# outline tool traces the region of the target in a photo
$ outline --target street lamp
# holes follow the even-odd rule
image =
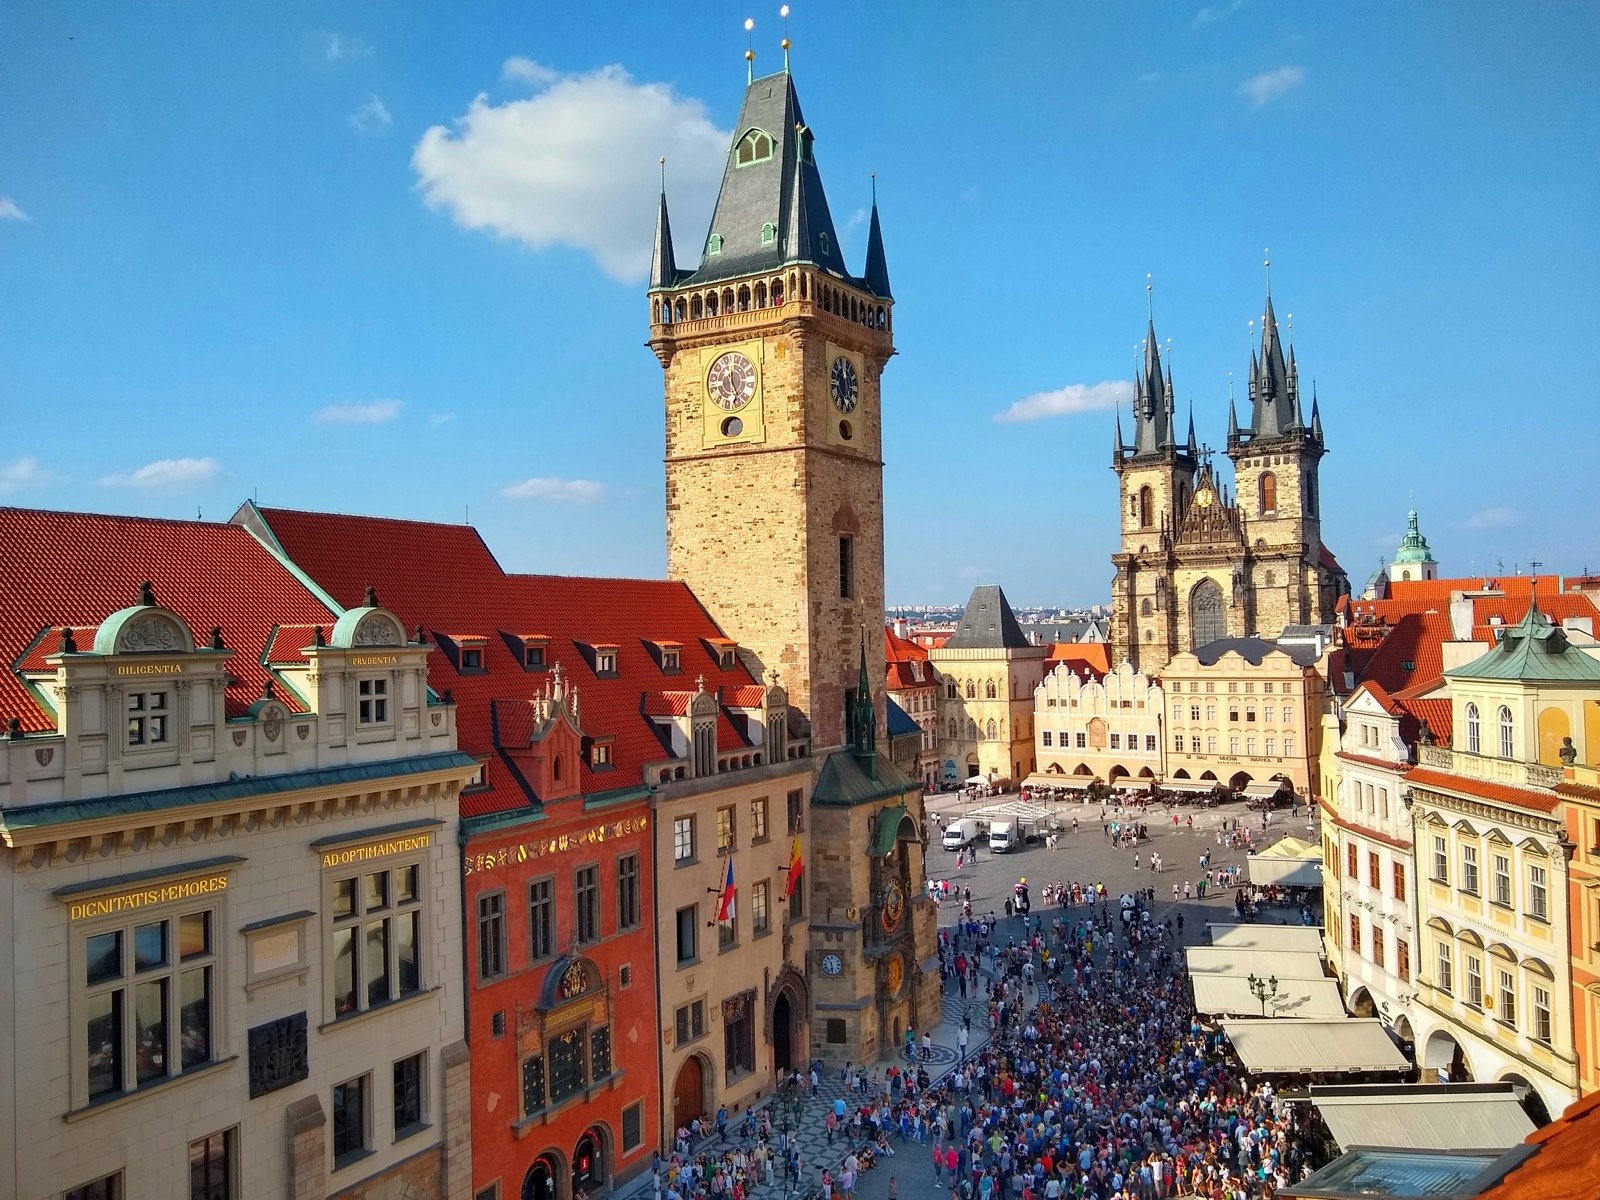
[[[1261,1005],[1262,1017],[1267,1016],[1266,1005],[1268,999],[1275,996],[1278,988],[1278,981],[1275,976],[1271,976],[1264,980],[1251,973],[1247,978],[1249,989]]]

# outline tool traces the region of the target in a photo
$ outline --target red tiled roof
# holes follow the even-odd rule
[[[1498,1183],[1480,1194],[1479,1200],[1593,1200],[1596,1195],[1596,1179],[1600,1174],[1600,1093],[1576,1101],[1557,1119],[1528,1135],[1524,1143],[1538,1148],[1537,1153],[1511,1171]]]
[[[25,673],[44,673],[53,671],[45,659],[60,652],[63,631],[60,627],[52,626],[40,637],[36,643],[15,665],[15,670]],[[81,650],[91,650],[98,626],[73,626],[74,644]]]
[[[1414,767],[1405,775],[1408,781],[1422,786],[1456,792],[1513,806],[1546,813],[1554,811],[1558,803],[1558,796],[1531,788],[1518,787],[1493,781],[1463,776],[1430,768]]]
[[[758,683],[725,687],[722,694],[722,701],[726,706],[741,708],[760,708],[765,701],[766,689]]]
[[[1501,629],[1520,623],[1528,613],[1530,598],[1525,594],[1519,597],[1482,597],[1474,600],[1474,638],[1491,644],[1495,642]],[[1547,595],[1541,592],[1538,598],[1539,609],[1557,625],[1571,618],[1589,618],[1596,633],[1600,633],[1600,615],[1591,599],[1582,593],[1566,592]]]
[[[706,689],[751,686],[754,680],[740,660],[724,671],[709,648],[730,642],[685,585],[680,582],[506,574],[472,527],[392,519],[265,509],[261,513],[288,557],[336,599],[355,605],[369,584],[408,627],[496,630],[538,629],[547,631],[546,666],[562,665],[568,687],[578,691],[582,726],[589,736],[611,736],[613,768],[594,776],[585,763],[581,782],[584,792],[606,791],[643,781],[643,766],[665,755],[644,708],[661,683],[661,672],[647,642],[665,637],[680,643],[682,674],[691,680],[704,675]],[[459,676],[436,648],[428,659],[439,689],[450,688],[456,702],[459,745],[478,756],[493,753],[489,702],[532,698],[547,682],[546,672],[526,669],[504,638],[492,638],[484,648],[484,673]],[[467,816],[521,807],[530,802],[506,772],[490,772],[490,787],[462,795],[462,813]],[[617,677],[597,678],[579,646],[617,646]],[[730,721],[719,725],[718,747],[731,750],[746,745]]]
[[[884,647],[885,661],[891,663],[917,661],[929,661],[929,653],[927,649],[908,639],[898,636],[890,626],[884,626]]]
[[[695,693],[690,691],[657,691],[645,693],[643,701],[643,711],[646,716],[655,717],[671,717],[688,715],[690,701]]]
[[[13,666],[49,626],[95,624],[136,602],[142,580],[152,581],[158,603],[180,615],[203,641],[213,626],[220,626],[231,654],[226,667],[233,681],[226,691],[226,712],[237,716],[259,698],[270,675],[259,659],[278,624],[331,625],[329,610],[242,528],[213,523],[0,508],[0,664],[0,717],[19,716],[25,731],[53,729],[51,721],[19,680]],[[278,697],[291,708],[298,708],[291,688],[278,688]],[[92,649],[92,637],[77,639],[81,651]]]
[[[1359,682],[1379,684],[1390,696],[1410,688],[1437,680],[1443,671],[1442,644],[1451,637],[1450,620],[1445,612],[1430,611],[1400,615],[1366,663]]]
[[[273,634],[267,645],[266,654],[267,661],[271,663],[288,663],[303,664],[308,661],[303,649],[314,644],[316,627],[301,624],[280,627]],[[326,632],[330,625],[325,621],[322,626]]]
[[[1407,767],[1407,763],[1391,761],[1347,751],[1337,751],[1336,755],[1339,759],[1358,763],[1387,771],[1404,771]]]
[[[1110,670],[1110,647],[1108,643],[1085,642],[1053,643],[1043,669],[1047,673],[1063,663],[1068,664],[1078,675],[1082,676],[1082,668],[1087,667],[1095,680],[1102,680]]]
[[[1448,604],[1454,592],[1501,591],[1509,597],[1529,597],[1536,583],[1542,603],[1545,596],[1560,592],[1561,576],[1549,574],[1534,576],[1523,575],[1424,580],[1399,580],[1390,582],[1390,596],[1393,601],[1407,604],[1413,607],[1423,603]]]

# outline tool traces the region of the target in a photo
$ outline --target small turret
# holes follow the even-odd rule
[[[1319,406],[1314,390],[1311,424],[1311,437],[1319,447],[1324,444],[1324,438]]]
[[[678,276],[673,247],[666,195],[663,189],[660,197],[649,284],[650,289],[669,288],[676,284]]]
[[[1192,407],[1189,417],[1187,443],[1187,454],[1191,460],[1198,460],[1198,447],[1193,416]]]
[[[1115,435],[1113,455],[1113,466],[1119,465],[1125,456],[1125,444],[1120,422],[1120,409],[1116,413],[1115,426]]]
[[[870,217],[869,232],[863,280],[869,290],[880,299],[892,299],[875,193],[875,180],[874,193]]]
[[[1227,442],[1230,447],[1237,445],[1240,439],[1240,431],[1237,416],[1236,405],[1230,397]]]

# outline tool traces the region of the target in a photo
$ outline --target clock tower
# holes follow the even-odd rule
[[[665,372],[665,449],[668,574],[688,585],[764,682],[781,681],[793,706],[803,711],[817,768],[802,835],[812,989],[812,1055],[827,1060],[869,1061],[892,1051],[907,1029],[924,1029],[939,1021],[935,907],[922,893],[922,788],[874,750],[884,733],[885,679],[880,655],[869,673],[863,647],[881,639],[884,603],[881,373],[893,353],[893,302],[875,199],[861,274],[846,266],[818,170],[813,132],[804,118],[791,75],[786,70],[748,84],[714,211],[694,268],[678,268],[665,195],[661,197],[649,289],[651,347]]]
[[[688,584],[766,682],[776,675],[811,723],[813,748],[826,750],[847,742],[856,682],[856,649],[863,629],[876,632],[884,617],[880,375],[893,352],[891,293],[877,212],[873,205],[865,269],[859,277],[847,270],[817,167],[812,136],[788,71],[753,81],[747,89],[714,212],[694,270],[677,269],[664,194],[660,206],[650,289],[650,345],[665,370],[667,551],[669,575]],[[878,677],[873,696],[881,729],[884,679]]]

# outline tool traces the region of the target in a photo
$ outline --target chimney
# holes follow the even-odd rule
[[[903,639],[907,638],[909,627],[905,617],[898,617],[894,619],[893,630],[896,636]]]
[[[1453,640],[1460,641],[1471,641],[1474,621],[1474,608],[1472,600],[1457,593],[1452,596],[1449,613]]]

